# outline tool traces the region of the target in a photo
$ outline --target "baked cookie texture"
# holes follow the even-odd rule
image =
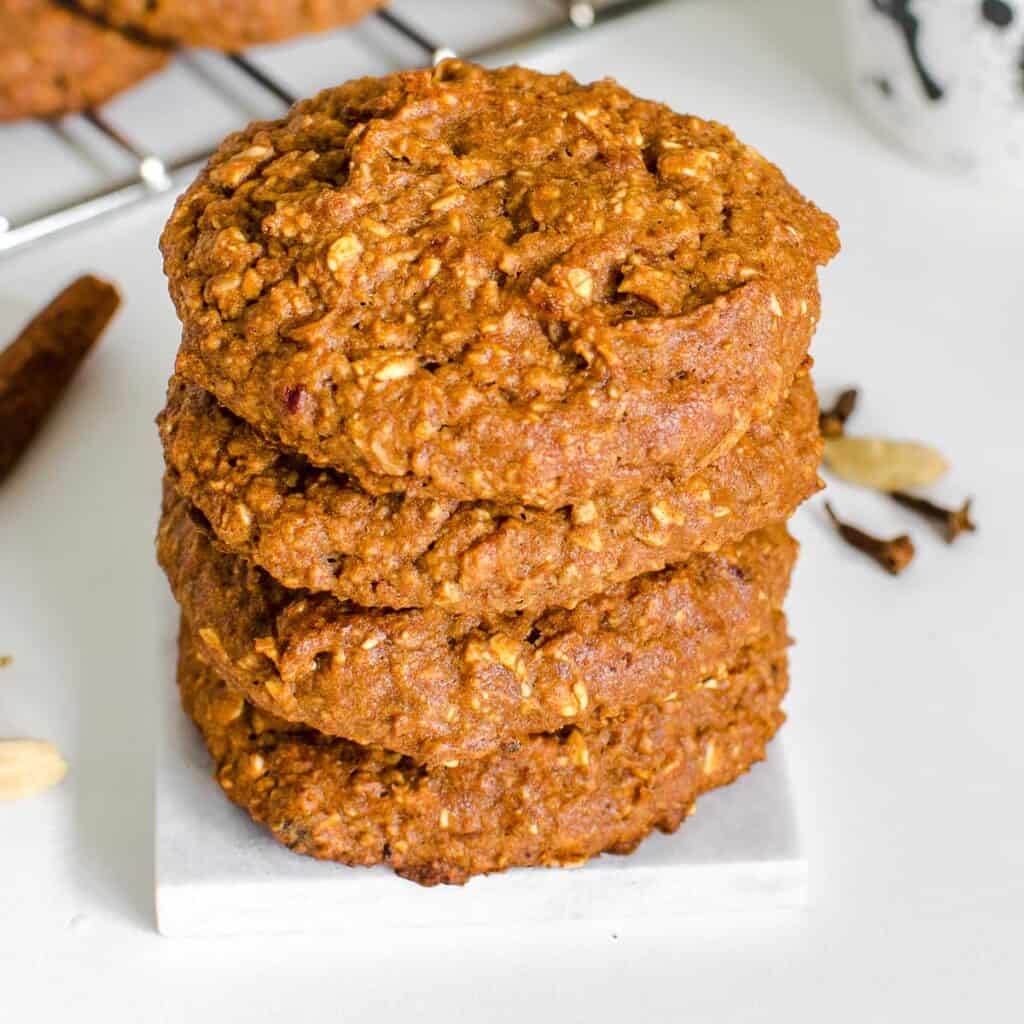
[[[131,38],[78,13],[67,6],[47,0],[1,0],[0,5],[0,122],[30,117],[55,117],[101,103],[163,67],[168,59],[168,50]]]
[[[788,683],[784,629],[781,624],[773,634],[739,651],[715,681],[721,698],[718,713],[698,725],[676,698],[642,704],[582,729],[573,727],[524,739],[513,751],[447,767],[427,768],[393,752],[354,744],[282,721],[250,705],[203,662],[183,629],[178,674],[183,706],[201,731],[216,766],[216,778],[228,796],[295,852],[352,865],[388,864],[400,875],[424,885],[466,882],[470,877],[515,866],[576,865],[603,852],[630,853],[651,831],[674,832],[706,791],[731,782],[764,756],[766,745],[785,718],[779,706]]]
[[[182,323],[182,342],[159,426],[166,471],[156,553],[182,611],[179,681],[184,706],[203,734],[225,793],[294,851],[351,865],[384,864],[420,884],[455,883],[512,866],[575,864],[606,851],[628,853],[653,830],[674,831],[705,790],[729,783],[760,758],[783,719],[788,640],[782,609],[798,549],[785,523],[817,487],[821,442],[808,348],[818,317],[817,271],[838,249],[835,223],[792,188],[778,170],[724,127],[633,96],[618,85],[447,61],[436,68],[347,83],[228,138],[177,204],[160,240],[171,294]]]
[[[438,608],[396,611],[355,607],[328,596],[285,590],[250,564],[219,551],[179,500],[165,512],[158,540],[158,555],[205,659],[251,702],[280,716],[364,744],[382,746],[430,764],[475,757],[519,742],[523,734],[548,731],[611,713],[630,705],[676,693],[696,716],[714,701],[710,692],[690,693],[691,688],[711,676],[736,648],[771,629],[787,588],[797,547],[781,525],[754,534],[716,553],[695,555],[683,564],[621,583],[569,610],[485,619],[478,615],[454,615]]]
[[[610,80],[588,85],[519,68],[488,70],[451,60],[433,69],[358,80],[298,104],[282,121],[258,123],[228,138],[178,203],[161,239],[166,271],[184,333],[176,370],[270,439],[351,476],[371,493],[403,492],[418,484],[437,497],[519,503],[551,511],[603,495],[636,494],[665,471],[683,479],[722,455],[784,396],[803,361],[818,314],[817,268],[837,251],[835,224],[789,185],[779,170],[723,127],[635,97]]]
[[[76,0],[79,5],[112,25],[141,32],[149,37],[185,45],[235,51],[257,44],[279,41],[298,35],[317,32],[355,22],[382,4],[384,0]]]
[[[202,513],[220,545],[258,565],[286,587],[326,592],[364,606],[441,608],[453,613],[505,614],[571,606],[614,583],[660,569],[697,551],[710,551],[786,518],[819,487],[817,468],[821,454],[816,397],[809,376],[803,374],[768,421],[755,423],[733,448],[693,478],[662,478],[643,493],[623,498],[603,497],[554,511],[488,502],[465,502],[412,493],[373,496],[343,474],[311,466],[304,458],[270,444],[201,389],[175,378],[159,421],[171,487]]]

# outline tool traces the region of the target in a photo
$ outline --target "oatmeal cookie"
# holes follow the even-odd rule
[[[0,122],[32,117],[54,117],[96,105],[164,66],[168,59],[168,50],[128,37],[50,0],[1,0],[0,5]]]
[[[551,511],[603,495],[639,493],[666,472],[682,480],[722,455],[783,398],[804,358],[818,314],[817,268],[837,251],[835,224],[791,187],[778,169],[724,127],[636,97],[608,79],[589,85],[516,67],[492,70],[451,60],[438,68],[354,81],[299,104],[282,120],[258,123],[228,138],[178,204],[161,238],[166,274],[184,331],[176,370],[268,437],[355,478],[370,493],[406,492],[419,484],[434,496],[529,505]]]
[[[382,4],[385,0],[76,0],[79,6],[96,14],[111,24],[140,31],[148,36],[189,46],[206,47],[232,52],[257,44],[278,41],[355,22]]]
[[[628,498],[602,498],[552,512],[521,506],[463,502],[415,494],[371,496],[343,474],[311,467],[303,458],[274,448],[195,385],[173,379],[160,425],[169,479],[175,490],[201,510],[220,544],[258,564],[286,587],[328,592],[361,605],[399,608],[437,606],[454,613],[496,614],[570,606],[611,585],[678,561],[696,550],[711,550],[789,516],[816,488],[821,445],[817,429],[817,402],[809,376],[801,376],[771,422],[754,424],[736,446],[694,478],[655,482],[647,492]]]
[[[160,527],[157,554],[202,652],[225,681],[253,703],[282,717],[359,743],[384,747],[430,765],[479,757],[500,748],[514,748],[525,734],[551,731],[606,716],[628,706],[674,694],[696,721],[715,706],[714,687],[697,685],[713,679],[731,654],[769,629],[784,598],[797,547],[781,525],[758,532],[716,553],[692,555],[685,563],[621,583],[569,610],[488,618],[477,615],[453,615],[437,608],[388,611],[351,606],[328,595],[285,590],[251,564],[217,549],[184,502],[171,498]]]
[[[731,782],[764,756],[766,746],[784,719],[780,706],[787,684],[784,630],[781,623],[772,635],[736,654],[718,679],[720,710],[698,726],[678,700],[647,703],[581,729],[574,727],[525,739],[515,750],[450,767],[425,768],[398,754],[354,744],[284,722],[248,704],[202,661],[183,630],[178,677],[184,709],[199,727],[216,765],[216,777],[228,797],[295,852],[352,865],[386,864],[402,876],[424,885],[465,883],[472,876],[524,865],[575,865],[602,852],[629,853],[652,831],[675,832],[703,792]]]

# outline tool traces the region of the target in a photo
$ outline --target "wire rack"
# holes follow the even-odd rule
[[[216,140],[200,151],[188,153],[173,160],[164,159],[133,137],[131,130],[120,124],[115,125],[100,108],[92,108],[80,115],[86,130],[99,135],[130,161],[131,174],[104,182],[100,187],[21,220],[6,218],[0,209],[0,255],[9,254],[48,237],[136,205],[174,189],[176,181],[195,173],[211,153]],[[665,0],[607,0],[603,3],[563,2],[553,18],[519,33],[490,42],[486,47],[460,53],[464,58],[485,61],[498,54],[514,54],[518,59],[528,55],[531,50],[638,12]],[[442,40],[434,38],[385,5],[372,16],[421,54],[423,65],[430,65],[457,54]],[[298,98],[264,67],[245,54],[239,53],[219,57],[234,67],[248,87],[263,91],[286,108]],[[82,137],[62,130],[57,123],[48,123],[65,149],[76,159],[84,156]],[[219,89],[216,79],[202,74],[203,88]]]

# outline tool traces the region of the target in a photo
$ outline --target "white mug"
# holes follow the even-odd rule
[[[1024,0],[844,0],[848,55],[856,98],[866,115],[892,141],[931,164],[972,176],[1024,187]]]

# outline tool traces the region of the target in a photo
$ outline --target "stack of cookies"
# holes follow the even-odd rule
[[[168,468],[158,554],[183,612],[179,677],[184,706],[206,739],[224,792],[295,851],[354,865],[384,864],[425,885],[518,866],[575,864],[604,851],[629,852],[652,830],[674,831],[704,791],[729,783],[760,758],[782,720],[788,638],[781,609],[797,550],[784,522],[816,488],[820,442],[807,351],[818,315],[817,268],[836,253],[835,223],[799,195],[776,168],[722,127],[635,97],[610,80],[588,85],[515,67],[492,71],[451,60],[434,69],[350,82],[228,138],[175,208],[161,245],[184,335],[160,428]]]

